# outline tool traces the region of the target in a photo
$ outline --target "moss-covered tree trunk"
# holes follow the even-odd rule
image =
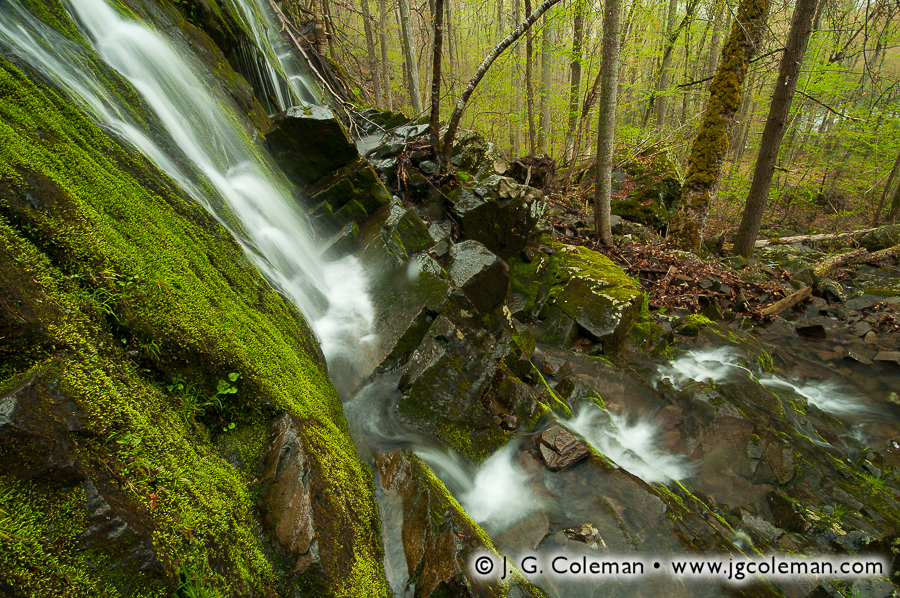
[[[710,207],[717,190],[722,163],[729,147],[729,131],[740,106],[743,85],[749,62],[759,43],[770,4],[770,0],[741,0],[737,16],[725,45],[716,75],[710,86],[710,98],[698,133],[693,142],[679,207],[669,223],[668,232],[668,244],[678,249],[698,252],[708,220]]]

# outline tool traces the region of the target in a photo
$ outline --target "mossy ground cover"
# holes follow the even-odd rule
[[[340,528],[331,541],[354,546],[353,563],[330,563],[336,553],[322,549],[323,565],[348,572],[331,590],[337,595],[385,594],[371,477],[350,441],[338,398],[325,370],[316,340],[298,313],[263,281],[228,234],[144,158],[127,153],[62,96],[29,80],[20,70],[0,58],[0,233],[5,281],[21,281],[20,306],[41,324],[40,342],[26,360],[11,362],[1,353],[4,388],[54,361],[62,387],[84,411],[88,436],[75,447],[86,472],[101,471],[118,485],[117,491],[151,525],[154,550],[170,576],[205,562],[213,564],[211,584],[223,592],[264,593],[276,583],[276,575],[266,558],[252,517],[253,501],[247,483],[253,464],[243,471],[226,464],[209,441],[250,427],[261,431],[261,421],[280,410],[316,423],[314,440],[321,469],[327,471],[325,497]],[[30,595],[56,595],[54,583],[76,570],[91,593],[114,595],[121,586],[89,573],[72,534],[52,521],[78,522],[77,490],[56,488],[0,478],[4,509],[16,504],[17,520],[2,514],[0,569],[15,573],[6,579]],[[208,396],[229,372],[240,373],[239,393],[230,394],[210,418],[196,425],[177,416],[183,399],[163,388],[176,376],[185,377]],[[264,445],[255,438],[242,441],[246,461]],[[238,423],[234,432],[219,432],[219,422]],[[163,585],[145,590],[150,595],[164,593]]]

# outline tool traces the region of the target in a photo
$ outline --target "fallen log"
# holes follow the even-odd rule
[[[819,278],[823,278],[832,270],[838,267],[855,264],[869,264],[876,263],[888,258],[900,255],[900,245],[894,246],[877,252],[869,253],[866,249],[862,249],[847,253],[830,257],[818,263],[814,268],[814,274]]]
[[[795,236],[772,239],[757,240],[755,243],[755,248],[760,248],[765,247],[771,244],[787,244],[806,241],[813,241],[813,242],[846,238],[853,238],[860,237],[874,230],[874,227],[862,230],[840,233],[805,235]]]
[[[812,287],[805,287],[761,310],[761,313],[766,316],[775,316],[796,305],[808,299],[812,296]]]

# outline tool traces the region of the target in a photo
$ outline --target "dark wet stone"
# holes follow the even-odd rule
[[[425,160],[420,163],[418,167],[424,174],[429,175],[433,175],[437,174],[439,170],[439,166],[433,161]]]
[[[509,285],[508,265],[479,242],[470,240],[453,246],[450,251],[450,264],[448,270],[451,280],[469,299],[482,314],[489,314],[504,301]]]
[[[502,258],[507,259],[525,247],[539,218],[545,213],[546,206],[541,193],[529,187],[519,185],[512,179],[495,175],[471,188],[463,188],[453,199],[453,210],[460,224],[464,238],[478,241]]]
[[[295,183],[305,186],[313,183],[359,158],[358,151],[342,124],[336,119],[329,107],[305,104],[291,108],[273,118],[273,128],[265,134],[267,147],[275,160]]]
[[[547,468],[553,471],[561,471],[590,455],[591,451],[569,431],[558,424],[554,424],[540,435],[536,440],[540,455]]]
[[[900,351],[881,351],[874,356],[874,360],[886,363],[889,363],[896,366],[900,366]]]
[[[81,410],[76,402],[59,388],[59,380],[55,371],[61,365],[57,362],[48,366],[42,371],[27,379],[0,399],[0,452],[3,456],[0,460],[0,473],[22,479],[37,479],[69,485],[83,480],[85,476],[74,435],[88,433],[83,423]]]
[[[819,339],[823,339],[827,337],[827,333],[825,328],[822,324],[807,322],[806,323],[798,324],[795,329],[798,335],[808,338]]]
[[[880,298],[867,295],[863,296],[850,299],[845,302],[845,306],[849,309],[857,311],[867,310],[880,301]]]

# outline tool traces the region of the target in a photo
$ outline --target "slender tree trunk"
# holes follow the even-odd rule
[[[403,48],[408,70],[409,80],[409,93],[413,110],[418,116],[422,113],[423,109],[418,74],[417,57],[411,24],[409,0],[399,0],[400,20],[402,34]]]
[[[438,161],[441,155],[439,130],[440,130],[439,118],[440,112],[440,88],[442,60],[444,0],[435,0],[434,23],[433,60],[431,95],[431,112],[430,116],[431,140],[435,156]]]
[[[725,46],[717,73],[710,87],[710,98],[698,133],[692,144],[688,169],[682,189],[680,205],[668,225],[667,240],[670,245],[678,249],[699,253],[708,220],[710,207],[716,193],[720,177],[722,163],[728,150],[728,133],[741,102],[741,93],[749,62],[760,41],[769,7],[769,0],[740,0],[737,17]]]
[[[326,56],[328,47],[325,23],[324,0],[311,0],[311,10],[313,18],[313,32],[314,48],[319,55]]]
[[[699,0],[690,0],[686,8],[686,13],[682,20],[674,30],[666,35],[665,43],[662,56],[659,63],[659,67],[655,85],[649,99],[647,108],[642,121],[642,126],[646,127],[650,117],[653,113],[658,100],[664,91],[664,86],[668,86],[666,74],[669,68],[674,47],[681,32],[690,22],[696,8],[699,4]],[[762,0],[767,2],[770,0]]]
[[[551,14],[548,10],[543,19],[544,25],[542,30],[540,103],[541,112],[540,119],[540,126],[538,134],[538,147],[542,153],[549,153],[550,121],[550,95],[552,68],[552,58],[551,45],[552,27],[550,19]]]
[[[715,73],[718,64],[725,19],[727,11],[727,3],[723,0],[718,0],[715,5],[714,9],[716,13],[713,26],[712,38],[710,43],[709,60],[707,66],[707,77],[713,77]],[[704,86],[704,91],[708,91],[709,81]]]
[[[532,155],[537,153],[537,143],[535,127],[534,108],[533,69],[533,37],[530,28],[526,32],[526,72],[525,76],[526,90],[526,100],[528,116],[529,136],[529,153]],[[531,14],[531,0],[524,0],[526,14]]]
[[[379,109],[383,109],[385,104],[383,94],[381,82],[381,75],[379,71],[378,58],[377,58],[371,22],[371,17],[368,5],[369,0],[361,0],[361,6],[362,10],[370,74],[371,74],[376,100],[376,104]]]
[[[783,54],[779,73],[773,94],[764,131],[761,140],[753,177],[745,208],[734,245],[733,253],[749,258],[752,254],[766,204],[779,151],[783,138],[800,70],[811,33],[811,27],[818,0],[797,0],[785,50]]]
[[[388,60],[387,39],[387,35],[386,0],[380,0],[380,7],[379,24],[380,36],[382,77],[384,97],[384,105],[388,111],[393,109],[390,74],[390,64]]]
[[[872,228],[878,226],[882,210],[887,196],[892,186],[893,182],[900,167],[900,155],[899,153],[891,170],[883,191],[878,205],[876,209],[872,224]]]
[[[565,160],[570,163],[574,158],[574,138],[578,115],[578,107],[580,92],[581,66],[582,56],[582,42],[584,15],[584,0],[575,0],[573,20],[573,42],[570,66],[570,94],[567,119],[567,129],[565,143]]]
[[[515,68],[513,69],[512,78],[515,101],[515,106],[513,122],[510,128],[510,135],[511,155],[514,159],[520,156],[522,125],[521,121],[523,104],[522,99],[522,94],[517,91],[520,89],[521,71],[521,44],[516,44],[514,48],[515,60]],[[514,0],[514,25],[517,25],[521,20],[521,0]]]
[[[618,77],[622,0],[605,0],[602,45],[603,60],[601,67],[600,106],[598,123],[597,166],[595,176],[595,197],[594,201],[595,233],[600,242],[608,246],[613,244],[610,223],[611,177],[613,157]]]
[[[671,62],[672,52],[665,52],[660,70],[658,87],[657,88],[659,96],[656,101],[656,126],[661,129],[664,125],[668,101],[666,95],[665,96],[668,86],[669,71]],[[667,37],[671,36],[676,26],[677,8],[678,4],[677,0],[670,0],[668,9],[666,35]]]
[[[455,28],[453,26],[451,10],[451,0],[443,0],[446,8],[445,21],[445,35],[447,40],[448,54],[451,75],[449,78],[449,89],[452,94],[455,90],[456,84],[456,73],[458,70],[458,59],[457,44],[454,35]]]
[[[536,9],[511,33],[499,44],[484,59],[457,102],[448,124],[448,128],[443,141],[443,151],[445,159],[445,164],[449,164],[452,151],[452,144],[465,107],[472,93],[499,55],[523,35],[548,9],[556,4],[561,0],[546,0]]]
[[[895,224],[900,223],[900,186],[899,184],[893,196],[891,206],[886,219],[888,223]]]

